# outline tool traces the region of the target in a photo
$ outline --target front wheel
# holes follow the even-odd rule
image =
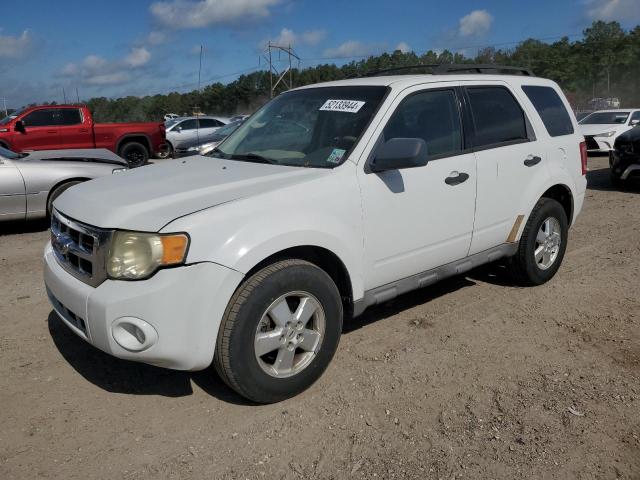
[[[526,285],[540,285],[550,280],[557,272],[563,259],[566,250],[568,230],[568,220],[564,209],[558,201],[548,198],[541,198],[534,208],[526,224],[522,234],[517,252],[509,261],[512,274],[517,282]]]
[[[274,403],[298,394],[313,384],[323,373],[336,351],[341,333],[343,316],[341,297],[335,284],[328,274],[313,264],[302,260],[291,259],[277,262],[264,268],[245,281],[238,289],[230,301],[220,326],[215,352],[214,365],[222,379],[239,394],[257,403]]]

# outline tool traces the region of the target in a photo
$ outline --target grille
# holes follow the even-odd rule
[[[108,230],[101,229],[71,220],[55,210],[51,218],[51,242],[53,250],[60,265],[68,272],[82,281],[92,286],[97,286],[106,279],[105,258],[112,232]]]
[[[600,148],[598,144],[594,139],[593,136],[585,136],[585,138],[587,150],[599,150]]]

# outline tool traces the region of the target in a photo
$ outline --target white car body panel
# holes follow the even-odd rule
[[[107,280],[96,288],[86,286],[59,267],[48,249],[45,255],[47,285],[62,304],[84,310],[90,334],[86,339],[115,356],[182,369],[203,369],[212,358],[218,327],[229,299],[246,274],[271,255],[300,246],[321,247],[336,256],[348,271],[354,304],[367,298],[367,292],[458,260],[504,245],[518,217],[524,217],[510,245],[515,247],[529,215],[542,194],[552,186],[563,185],[572,193],[574,221],[582,206],[586,184],[581,168],[579,143],[583,139],[573,116],[574,134],[551,138],[533,105],[519,87],[523,84],[553,87],[568,106],[556,83],[539,78],[495,75],[418,76],[376,77],[325,83],[320,86],[361,85],[386,85],[390,90],[345,163],[331,169],[300,168],[199,157],[136,169],[111,179],[100,179],[67,191],[54,203],[57,210],[77,221],[102,228],[187,233],[191,239],[185,266],[160,271],[148,280],[129,282]],[[507,86],[528,115],[536,141],[464,153],[457,156],[433,160],[424,167],[368,174],[366,163],[385,124],[403,98],[419,90],[476,84]],[[109,339],[109,327],[122,316],[136,316],[152,324],[159,334],[159,343],[141,354],[124,351]],[[453,188],[443,182],[454,171],[469,173],[469,180]],[[540,164],[527,168],[522,162],[530,155],[541,156]],[[186,352],[188,342],[194,342],[194,352]],[[175,336],[175,346],[166,339]],[[179,311],[176,302],[188,312]]]

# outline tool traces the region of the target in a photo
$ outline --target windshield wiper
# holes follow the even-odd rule
[[[257,163],[278,164],[277,160],[270,159],[261,155],[254,153],[250,152],[245,154],[232,154],[229,159],[236,160],[245,161]]]

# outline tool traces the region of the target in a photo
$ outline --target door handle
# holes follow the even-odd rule
[[[541,157],[537,156],[529,155],[524,161],[524,165],[528,167],[531,167],[536,165],[542,161]]]
[[[58,132],[55,130],[48,130],[47,133],[52,134],[54,134]]]
[[[466,181],[469,177],[468,173],[462,172],[456,172],[454,171],[444,180],[446,184],[453,186],[460,184]]]

